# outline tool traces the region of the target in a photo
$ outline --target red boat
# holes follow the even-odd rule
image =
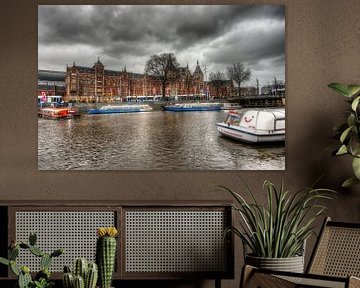
[[[66,108],[52,108],[48,107],[50,108],[43,108],[39,110],[39,117],[41,117],[45,119],[52,119],[56,120],[61,119],[66,119],[73,118],[79,116],[78,111],[74,109]]]

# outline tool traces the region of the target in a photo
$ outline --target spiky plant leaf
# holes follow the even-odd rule
[[[315,189],[311,187],[291,193],[283,188],[283,182],[279,189],[269,181],[265,181],[263,186],[267,194],[267,202],[265,206],[259,204],[256,200],[251,190],[247,187],[244,191],[249,194],[252,202],[248,202],[239,194],[225,187],[221,187],[233,196],[237,203],[234,208],[240,215],[241,220],[239,228],[235,227],[228,228],[226,232],[232,232],[243,240],[243,243],[248,246],[255,256],[262,257],[289,257],[301,254],[304,241],[313,233],[314,227],[313,223],[324,212],[324,206],[316,205],[317,201],[331,198],[330,196],[334,191],[326,189]]]

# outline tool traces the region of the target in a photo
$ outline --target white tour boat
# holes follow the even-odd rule
[[[217,128],[221,135],[235,139],[244,142],[249,143],[278,142],[285,141],[285,108],[276,108],[272,109],[256,109],[234,110],[230,110],[227,117],[223,123],[216,123]]]

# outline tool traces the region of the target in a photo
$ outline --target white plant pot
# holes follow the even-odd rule
[[[304,256],[298,256],[286,258],[269,258],[257,257],[249,255],[245,255],[245,263],[252,266],[259,268],[273,270],[278,271],[282,271],[302,273],[304,272]]]

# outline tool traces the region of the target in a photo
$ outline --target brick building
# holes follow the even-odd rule
[[[132,98],[136,99],[141,96],[158,96],[162,95],[162,89],[161,82],[155,77],[149,75],[129,72],[124,68],[120,71],[107,70],[98,58],[98,61],[91,67],[76,66],[74,62],[71,67],[67,67],[66,72],[66,90],[65,101],[73,100],[83,102],[110,102],[128,99]],[[199,62],[197,62],[197,66],[192,74],[188,65],[184,67],[177,67],[179,78],[167,84],[165,92],[166,96],[182,99],[193,97],[196,95],[199,97],[206,97],[208,91],[212,92],[211,83],[204,82],[204,75],[200,67]],[[228,82],[224,93],[229,94],[229,84]]]

